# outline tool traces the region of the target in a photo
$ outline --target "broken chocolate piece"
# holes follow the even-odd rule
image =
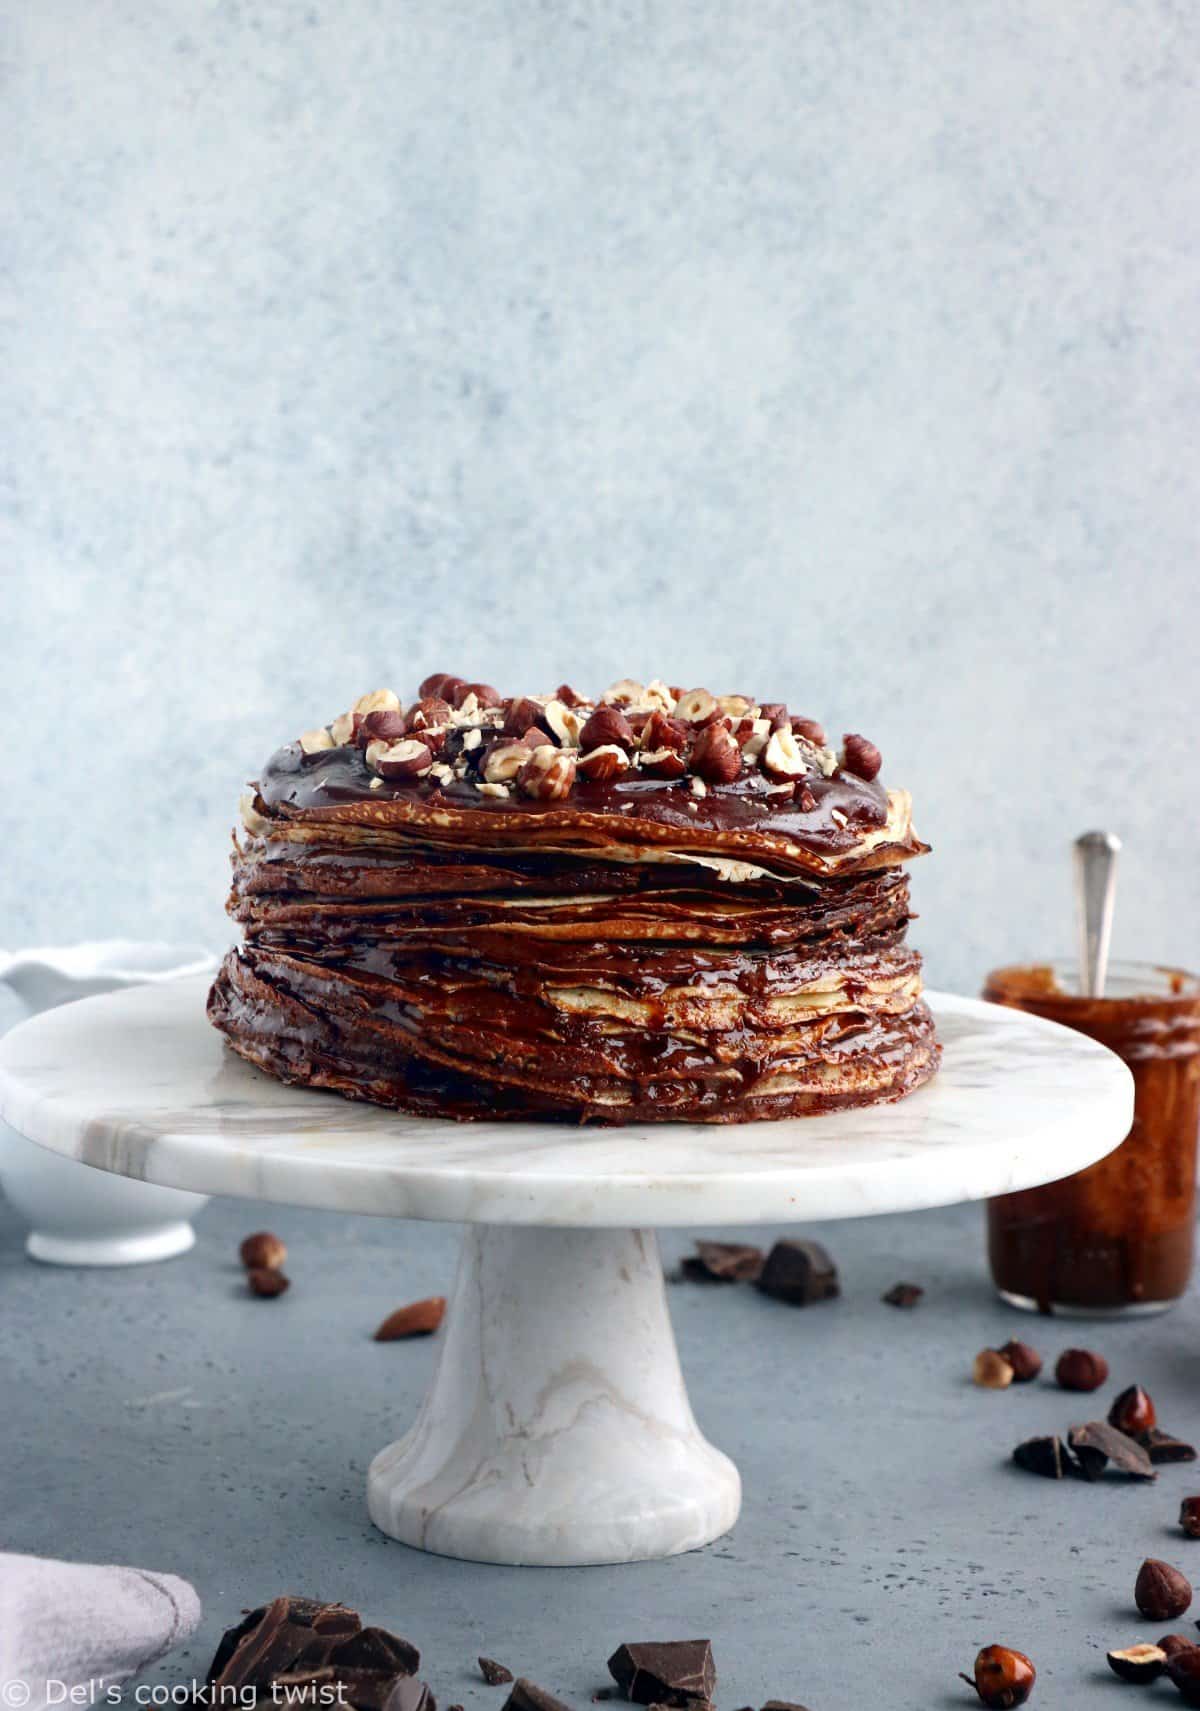
[[[477,1661],[484,1680],[490,1685],[499,1685],[508,1683],[514,1680],[513,1672],[495,1660],[481,1655]]]
[[[281,1674],[319,1666],[326,1662],[333,1646],[362,1627],[358,1614],[340,1605],[324,1605],[312,1600],[284,1596],[251,1613],[244,1622],[224,1636],[211,1665],[209,1679],[212,1685],[268,1689],[272,1680]]]
[[[570,1711],[570,1707],[526,1678],[517,1678],[501,1711]]]
[[[1012,1459],[1019,1466],[1028,1471],[1049,1478],[1059,1479],[1079,1471],[1070,1452],[1056,1435],[1032,1438],[1020,1444],[1013,1451]]]
[[[1147,1453],[1152,1464],[1166,1464],[1196,1461],[1197,1452],[1194,1446],[1176,1438],[1160,1428],[1153,1427],[1139,1434],[1136,1441]]]
[[[608,1660],[609,1671],[628,1699],[646,1706],[659,1705],[677,1707],[695,1706],[697,1702],[711,1699],[716,1685],[716,1675],[710,1640],[701,1639],[670,1642],[646,1642],[621,1645]]]
[[[399,1678],[392,1687],[384,1703],[383,1711],[437,1711],[436,1699],[426,1684],[412,1676]]]
[[[762,1249],[752,1245],[701,1240],[696,1242],[696,1254],[684,1258],[681,1268],[683,1276],[688,1280],[706,1282],[756,1282],[761,1274],[763,1266]]]
[[[782,1240],[775,1243],[767,1257],[757,1287],[765,1294],[793,1305],[802,1306],[837,1297],[840,1290],[836,1268],[828,1252],[815,1241]]]
[[[1151,1480],[1158,1477],[1145,1449],[1105,1421],[1094,1421],[1069,1429],[1068,1444],[1075,1455],[1084,1478],[1094,1482],[1105,1470],[1107,1463],[1111,1462],[1114,1470],[1136,1478]]]
[[[378,1627],[362,1628],[336,1645],[330,1654],[330,1661],[344,1667],[374,1671],[391,1676],[415,1674],[420,1664],[420,1652],[410,1642]]]
[[[910,1309],[916,1306],[925,1293],[923,1287],[912,1283],[898,1282],[889,1289],[881,1298],[883,1302],[899,1308]],[[771,1705],[786,1703],[771,1701]]]

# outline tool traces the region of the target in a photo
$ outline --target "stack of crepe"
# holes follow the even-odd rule
[[[426,1115],[588,1121],[731,1121],[799,1115],[902,1097],[934,1073],[938,1047],[922,993],[920,956],[904,942],[910,912],[905,860],[925,850],[912,831],[908,793],[879,785],[877,750],[851,735],[835,755],[818,727],[777,705],[623,682],[595,704],[571,692],[504,700],[487,687],[440,675],[407,710],[386,690],[365,697],[345,716],[275,753],[243,807],[244,830],[235,839],[230,909],[245,937],[226,958],[210,996],[210,1016],[236,1052],[275,1077]],[[620,757],[588,766],[602,746]]]

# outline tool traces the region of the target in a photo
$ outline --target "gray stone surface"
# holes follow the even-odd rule
[[[1116,950],[1200,964],[1189,790],[1198,720],[1194,470],[1200,313],[1195,87],[1200,11],[1177,0],[819,4],[817,0],[636,0],[618,7],[463,0],[41,1],[8,10],[0,129],[6,226],[0,305],[6,479],[0,490],[6,756],[0,939],[13,943],[117,932],[222,940],[223,853],[238,789],[268,751],[377,683],[453,667],[512,688],[646,673],[775,695],[881,742],[891,780],[910,783],[935,854],[918,879],[919,932],[937,982],[969,992],[994,961],[1071,943],[1067,839],[1089,822],[1111,823],[1128,841]]]
[[[374,1532],[364,1515],[363,1480],[369,1457],[410,1420],[431,1368],[433,1344],[374,1345],[369,1333],[391,1307],[451,1285],[455,1231],[221,1201],[201,1215],[195,1252],[169,1265],[108,1273],[42,1269],[23,1259],[16,1223],[0,1207],[0,1370],[4,1375],[4,1542],[7,1547],[176,1570],[195,1580],[206,1609],[197,1640],[152,1679],[162,1684],[191,1678],[243,1607],[286,1589],[346,1600],[416,1641],[439,1700],[480,1711],[501,1701],[476,1678],[475,1655],[492,1654],[584,1708],[607,1681],[603,1660],[620,1640],[710,1634],[715,1646],[722,1708],[792,1697],[818,1711],[970,1705],[955,1674],[984,1642],[1007,1641],[1031,1653],[1041,1672],[1037,1699],[1062,1711],[1089,1711],[1119,1696],[1102,1651],[1151,1632],[1132,1609],[1132,1581],[1144,1555],[1162,1555],[1195,1574],[1200,1558],[1174,1527],[1180,1495],[1200,1487],[1195,1469],[1164,1469],[1156,1487],[1042,1482],[1006,1464],[1017,1439],[1091,1416],[1126,1381],[1146,1384],[1169,1427],[1196,1433],[1200,1335],[1195,1297],[1160,1321],[1102,1327],[1020,1321],[992,1299],[984,1273],[978,1208],[826,1226],[821,1233],[841,1264],[843,1299],[798,1312],[742,1288],[674,1284],[671,1303],[696,1411],[707,1433],[740,1463],[747,1494],[735,1533],[707,1550],[665,1563],[579,1570],[521,1570],[471,1565],[416,1554]],[[1092,1406],[1045,1383],[1003,1393],[980,1392],[967,1379],[972,1354],[1018,1330],[1050,1355],[1084,1341],[1110,1356],[1113,1380]],[[266,1225],[289,1241],[292,1292],[272,1303],[246,1297],[235,1255],[240,1237]],[[879,1295],[899,1277],[924,1282],[928,1296],[911,1314],[882,1305]],[[687,1245],[674,1234],[663,1239],[668,1263]]]

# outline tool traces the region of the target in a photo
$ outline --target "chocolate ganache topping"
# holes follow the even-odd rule
[[[835,753],[820,726],[779,704],[622,680],[593,702],[564,685],[553,695],[503,698],[489,686],[438,673],[408,706],[384,689],[274,754],[243,804],[244,835],[235,839],[230,913],[243,925],[244,943],[227,955],[210,997],[210,1016],[235,1051],[275,1076],[422,1113],[459,1117],[725,1121],[799,1114],[902,1096],[934,1072],[938,1055],[915,952],[905,945],[909,885],[899,865],[927,848],[913,835],[908,793],[883,789],[877,748],[851,733]]]

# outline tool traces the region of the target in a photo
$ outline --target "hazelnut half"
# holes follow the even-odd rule
[[[578,773],[592,783],[608,782],[620,776],[629,770],[630,764],[629,754],[620,745],[606,744],[589,750],[577,761]]]
[[[305,756],[331,749],[336,746],[330,733],[325,727],[319,727],[301,734],[299,741],[300,747]]]
[[[1146,1644],[1137,1644],[1130,1648],[1108,1651],[1107,1658],[1110,1668],[1123,1680],[1135,1683],[1145,1683],[1156,1679],[1164,1670],[1168,1655],[1158,1646]]]
[[[542,706],[530,697],[514,697],[505,704],[505,714],[502,726],[502,734],[506,736],[521,736],[529,727],[538,725],[542,715]]]
[[[506,783],[516,778],[532,751],[530,745],[523,740],[501,739],[487,746],[479,769],[483,778],[489,784]]]
[[[974,1687],[982,1704],[991,1711],[1007,1711],[1024,1704],[1028,1700],[1036,1679],[1036,1670],[1030,1659],[1024,1654],[1005,1646],[990,1645],[979,1652],[975,1660],[973,1678],[962,1674],[961,1678]]]
[[[1009,1362],[1013,1369],[1014,1381],[1018,1383],[1030,1382],[1037,1378],[1043,1368],[1043,1360],[1039,1352],[1031,1346],[1013,1338],[998,1350]]]
[[[517,784],[523,794],[535,800],[548,801],[560,800],[569,794],[575,779],[577,761],[573,751],[561,750],[546,746],[540,746],[531,752],[517,775]]]
[[[720,711],[716,699],[707,689],[696,688],[684,692],[675,703],[674,716],[678,719],[690,724],[704,725],[713,719]]]
[[[1145,1559],[1135,1582],[1134,1596],[1136,1605],[1141,1614],[1149,1620],[1160,1622],[1174,1619],[1186,1612],[1192,1602],[1192,1587],[1184,1575],[1172,1566],[1158,1559]]]
[[[379,709],[368,713],[362,717],[361,731],[368,740],[380,740],[386,742],[397,741],[405,735],[408,724],[404,715],[399,711],[388,709]]]
[[[422,776],[429,771],[433,763],[433,754],[425,742],[414,738],[406,738],[397,742],[374,741],[368,744],[365,757],[368,764],[383,778],[389,780],[404,780]]]
[[[281,1239],[272,1232],[260,1231],[247,1236],[240,1245],[239,1256],[242,1264],[248,1269],[280,1269],[287,1259],[287,1248]]]
[[[1108,1362],[1103,1357],[1088,1350],[1078,1349],[1067,1349],[1060,1355],[1055,1368],[1056,1382],[1064,1389],[1088,1393],[1098,1388],[1106,1382],[1109,1372]]]
[[[638,755],[640,770],[648,776],[666,779],[676,779],[682,776],[687,768],[683,754],[671,748],[664,747],[650,750],[644,749]]]
[[[1002,1389],[1011,1385],[1014,1378],[1014,1369],[1004,1355],[997,1350],[988,1348],[980,1351],[974,1359],[972,1370],[972,1380],[976,1385],[986,1388]]]
[[[761,762],[763,769],[773,778],[794,780],[804,775],[807,769],[805,758],[790,727],[783,725],[772,731],[762,751]]]
[[[1109,1424],[1133,1438],[1157,1425],[1156,1407],[1149,1395],[1139,1385],[1133,1385],[1120,1392],[1113,1402],[1108,1415]]]
[[[401,703],[395,693],[389,689],[382,689],[367,693],[354,702],[352,711],[364,716],[372,711],[381,710],[400,711]]]
[[[647,719],[641,731],[640,744],[644,750],[652,752],[661,749],[667,749],[682,753],[686,749],[691,737],[688,728],[682,721],[656,709]]]

